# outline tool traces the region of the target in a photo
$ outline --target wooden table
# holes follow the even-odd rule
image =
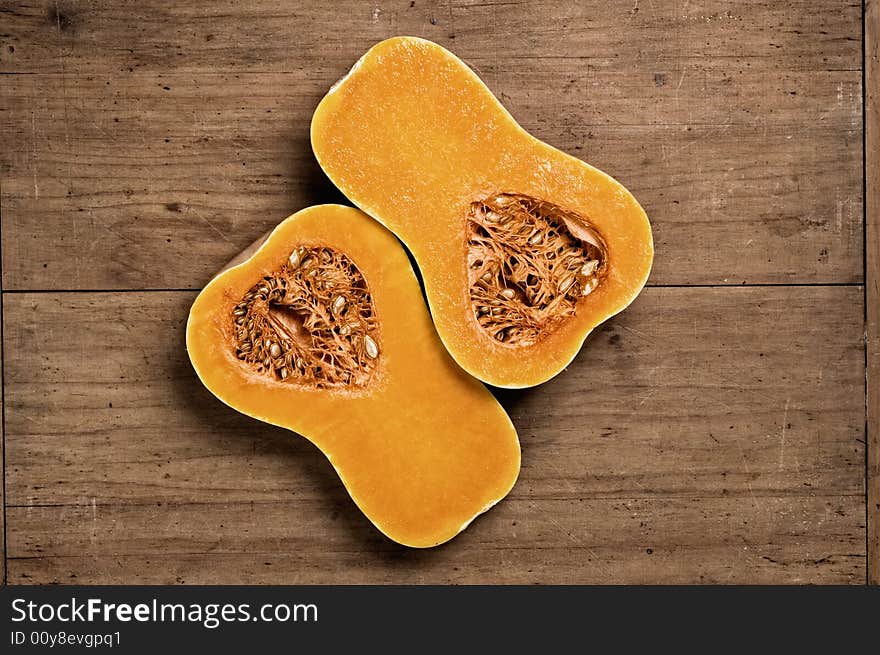
[[[361,2],[28,0],[0,4],[0,79],[5,577],[11,583],[856,583],[880,579],[877,394],[866,400],[866,365],[878,385],[877,2],[663,2]],[[372,43],[394,34],[416,34],[438,41],[469,62],[529,132],[616,175],[642,201],[655,228],[656,261],[649,285],[632,307],[597,330],[568,370],[539,389],[498,393],[521,433],[522,477],[509,497],[452,542],[427,552],[401,548],[382,537],[355,508],[322,455],[304,440],[236,414],[202,389],[188,363],[183,336],[189,304],[214,272],[258,236],[297,208],[342,199],[318,168],[309,147],[309,117],[321,96]],[[863,10],[866,17],[868,99],[863,64]]]

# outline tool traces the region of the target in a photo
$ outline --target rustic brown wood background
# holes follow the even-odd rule
[[[749,2],[634,0],[626,2],[362,2],[32,0],[0,3],[0,80],[5,578],[11,583],[327,583],[333,582],[858,583],[879,579],[877,395],[866,416],[866,361],[877,376],[877,130],[864,131],[864,110],[878,122],[875,88],[865,97],[864,45],[875,86],[877,3],[806,0]],[[319,170],[308,145],[309,117],[321,96],[372,43],[398,33],[435,39],[469,62],[529,132],[608,171],[627,185],[645,205],[655,229],[656,262],[649,286],[631,308],[596,331],[570,369],[539,389],[499,393],[521,434],[523,471],[512,495],[449,544],[429,551],[409,550],[387,541],[357,512],[322,455],[305,441],[232,412],[202,389],[188,364],[183,337],[188,306],[215,270],[283,217],[309,204],[343,200]],[[867,152],[870,241],[865,252],[865,137]]]

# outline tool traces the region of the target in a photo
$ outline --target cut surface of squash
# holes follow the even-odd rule
[[[438,338],[405,251],[390,232],[355,208],[324,204],[303,210],[283,221],[250,256],[216,276],[194,300],[187,326],[187,351],[203,384],[224,403],[253,418],[297,432],[314,443],[328,457],[356,504],[384,535],[407,546],[430,547],[449,540],[509,492],[519,472],[520,452],[516,432],[506,413],[485,387],[455,364]]]
[[[527,387],[546,381],[567,366],[594,327],[625,308],[645,285],[653,259],[653,244],[648,217],[630,192],[607,174],[542,142],[521,128],[470,68],[440,45],[414,37],[398,37],[376,44],[330,91],[316,109],[311,126],[312,147],[322,168],[349,200],[393,231],[409,247],[420,268],[435,326],[448,351],[465,370],[487,383],[503,387]]]

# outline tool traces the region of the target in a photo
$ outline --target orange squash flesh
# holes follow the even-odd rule
[[[439,341],[406,254],[392,234],[357,209],[333,205],[306,208],[282,222],[250,258],[216,276],[197,297],[189,315],[186,343],[192,363],[203,384],[224,403],[253,418],[295,431],[313,442],[328,457],[356,504],[380,531],[395,541],[413,547],[431,547],[448,540],[509,492],[518,474],[520,461],[519,443],[510,419],[491,394],[456,365]],[[379,327],[378,345],[380,352],[369,381],[364,386],[315,388],[291,378],[279,381],[239,360],[231,345],[234,307],[254,284],[280,267],[297,246],[332,248],[347,255],[366,279]]]
[[[353,203],[388,227],[408,246],[420,267],[435,326],[448,351],[465,370],[487,383],[503,387],[527,387],[546,381],[564,368],[578,352],[590,330],[626,307],[636,296],[648,278],[653,256],[651,229],[646,214],[629,191],[608,175],[536,139],[520,127],[470,68],[442,47],[416,37],[398,37],[376,44],[330,91],[316,109],[311,126],[312,147],[326,174]],[[605,270],[601,283],[592,293],[577,300],[574,313],[532,344],[512,346],[492,338],[479,325],[469,293],[466,218],[470,205],[495,194],[523,194],[584,216],[605,242]]]

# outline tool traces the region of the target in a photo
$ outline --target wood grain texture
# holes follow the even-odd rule
[[[403,584],[517,583],[643,583],[650,584],[701,583],[864,584],[864,533],[852,531],[858,516],[863,518],[864,496],[758,498],[759,505],[723,498],[613,498],[532,501],[515,497],[503,503],[446,546],[428,551],[404,550],[378,537],[343,499],[190,505],[10,508],[10,519],[17,529],[10,534],[10,581],[14,583],[85,583],[202,584],[233,583],[270,584],[394,583]]]
[[[5,474],[6,470],[5,463],[5,404],[4,400],[5,392],[4,356],[3,303],[4,299],[2,278],[0,281],[0,554],[2,558],[0,566],[0,584],[6,585],[6,504],[5,487],[6,481]],[[2,224],[2,212],[0,212],[0,224]]]
[[[472,64],[525,128],[541,138],[608,171],[633,190],[653,220],[658,255],[650,284],[862,283],[862,264],[860,5],[851,3],[685,3],[543,3],[541,12],[526,3],[332,3],[321,9],[309,3],[184,3],[33,2],[7,9],[0,44],[0,64],[7,73],[0,103],[0,129],[11,137],[2,154],[3,274],[8,289],[199,288],[225,262],[286,215],[309,204],[341,199],[314,162],[308,140],[309,117],[321,96],[373,42],[393,34],[414,33],[438,40]]]
[[[171,69],[193,73],[229,68],[251,71],[321,70],[329,62],[348,62],[350,51],[361,52],[388,35],[415,34],[453,46],[464,59],[541,60],[551,67],[556,59],[579,59],[601,68],[654,70],[655,62],[705,63],[728,70],[734,66],[795,70],[816,69],[860,70],[861,3],[794,0],[782,4],[768,0],[732,4],[724,0],[614,3],[590,0],[574,3],[563,0],[536,3],[483,0],[362,2],[356,1],[280,3],[273,0],[229,0],[168,3],[158,0],[28,0],[4,9],[6,43],[16,47],[2,52],[2,70],[13,72],[59,72],[62,67],[87,73],[131,67],[162,72]],[[97,57],[95,46],[108,46]]]
[[[880,87],[880,4],[875,0],[868,0],[865,5],[865,75],[866,83],[865,116],[865,143],[866,239],[867,373],[867,478],[868,490],[867,505],[869,569],[868,580],[870,584],[880,585]]]
[[[6,298],[8,435],[9,572],[11,582],[558,582],[636,582],[863,583],[865,574],[862,289],[858,287],[648,289],[630,309],[597,332],[567,372],[537,390],[499,392],[523,439],[523,470],[513,494],[447,546],[428,553],[399,548],[377,533],[353,506],[326,460],[307,442],[234,413],[198,385],[183,348],[185,315],[194,294],[185,292],[145,293],[8,294]],[[105,356],[94,358],[97,343]]]

